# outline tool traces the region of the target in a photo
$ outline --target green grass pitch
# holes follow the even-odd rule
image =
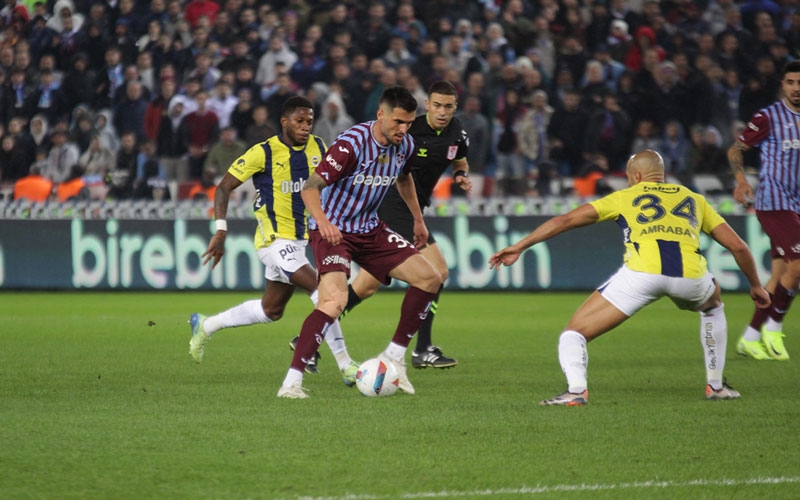
[[[207,345],[204,363],[197,365],[188,356],[190,312],[216,313],[260,293],[61,293],[5,292],[0,295],[0,499],[279,499],[510,498],[800,499],[800,347],[795,310],[786,322],[791,362],[758,362],[735,355],[735,343],[752,311],[747,295],[724,294],[729,324],[726,376],[743,397],[736,401],[707,401],[698,318],[663,299],[589,346],[590,404],[584,408],[540,407],[537,402],[565,390],[556,352],[558,334],[587,293],[444,293],[434,331],[434,340],[461,363],[454,370],[408,370],[418,394],[373,399],[343,385],[328,348],[322,345],[321,373],[304,378],[312,398],[301,401],[275,397],[291,358],[288,346],[312,304],[298,294],[278,323],[221,331]],[[386,346],[396,324],[402,295],[384,290],[342,321],[351,354],[358,360],[374,356]]]

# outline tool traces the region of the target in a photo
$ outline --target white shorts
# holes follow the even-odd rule
[[[267,247],[256,250],[260,261],[265,265],[265,278],[270,281],[274,281],[291,284],[290,279],[293,273],[305,265],[311,265],[306,255],[307,240],[291,240],[278,238]]]
[[[669,297],[679,309],[697,310],[710,299],[717,287],[713,275],[708,271],[702,278],[686,278],[665,276],[633,271],[623,265],[611,278],[598,288],[602,296],[618,309],[629,317],[645,306],[665,296]]]

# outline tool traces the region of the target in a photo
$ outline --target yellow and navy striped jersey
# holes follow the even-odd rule
[[[254,203],[254,211],[258,224],[255,235],[254,244],[256,249],[268,246],[278,238],[296,240],[307,239],[307,214],[300,193],[304,183],[315,170],[321,161],[326,151],[325,145],[321,138],[311,135],[304,146],[292,147],[283,142],[281,134],[269,138],[265,142],[252,146],[230,166],[228,172],[243,183],[251,177],[257,193]]]
[[[699,249],[699,232],[710,233],[715,227],[726,222],[703,197],[681,185],[650,182],[644,182],[613,193],[601,199],[589,202],[599,213],[599,220],[615,220],[623,232],[626,249],[623,262],[630,270],[676,277],[698,278],[706,274],[707,264]]]

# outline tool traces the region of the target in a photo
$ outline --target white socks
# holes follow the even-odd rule
[[[296,383],[302,383],[303,377],[303,373],[293,368],[290,368],[288,371],[282,384],[284,387],[288,387]]]
[[[724,304],[713,309],[700,313],[701,320],[700,337],[704,352],[705,363],[707,378],[707,382],[714,390],[718,390],[722,388],[723,373],[724,368],[727,342],[727,323],[724,311]]]
[[[393,360],[403,363],[406,353],[407,347],[401,346],[391,341],[390,343],[384,352],[385,356]]]
[[[761,334],[759,331],[748,325],[743,335],[744,339],[747,341],[759,341],[761,338]]]
[[[252,325],[258,323],[269,323],[273,321],[264,314],[260,299],[245,302],[218,314],[207,318],[204,323],[204,329],[209,337],[217,331],[224,328]]]
[[[581,393],[587,389],[587,380],[588,352],[586,346],[587,342],[585,337],[578,332],[570,330],[566,330],[560,335],[558,348],[560,365],[567,379],[569,393]]]

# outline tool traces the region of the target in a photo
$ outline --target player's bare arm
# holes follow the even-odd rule
[[[733,256],[737,264],[744,274],[748,281],[750,286],[750,295],[758,308],[765,308],[771,305],[771,301],[768,293],[762,286],[758,274],[755,261],[747,245],[731,227],[727,223],[723,223],[714,228],[711,232],[710,236],[729,251]]]
[[[331,223],[323,211],[321,204],[321,190],[328,186],[324,179],[320,175],[314,172],[305,183],[301,191],[301,196],[310,216],[314,218],[317,224],[321,236],[327,241],[333,245],[340,244],[342,237],[339,228]]]
[[[428,230],[424,222],[421,209],[417,198],[414,180],[410,174],[400,174],[397,178],[396,184],[398,192],[408,207],[414,220],[414,245],[418,248],[423,247],[426,243],[429,235]]]
[[[243,183],[239,180],[227,172],[218,185],[215,193],[214,206],[214,213],[216,221],[224,221],[226,218],[228,205],[231,193]],[[218,229],[212,238],[206,251],[203,255],[203,266],[212,260],[212,270],[219,263],[225,252],[225,243],[227,231]]]
[[[727,155],[731,170],[736,180],[736,186],[734,190],[734,197],[736,201],[746,207],[752,204],[753,196],[753,191],[748,181],[744,171],[743,157],[743,153],[751,148],[740,140],[736,140],[728,150]]]
[[[585,204],[567,213],[554,217],[545,222],[520,241],[495,253],[489,260],[490,268],[496,269],[503,265],[509,266],[516,262],[522,253],[532,246],[571,229],[592,224],[598,221],[599,216],[595,208],[589,204]]]
[[[452,169],[454,177],[453,182],[461,189],[468,193],[472,193],[472,183],[468,176],[469,172],[469,166],[466,158],[461,159],[457,159],[452,162]],[[458,174],[463,173],[463,176]]]

